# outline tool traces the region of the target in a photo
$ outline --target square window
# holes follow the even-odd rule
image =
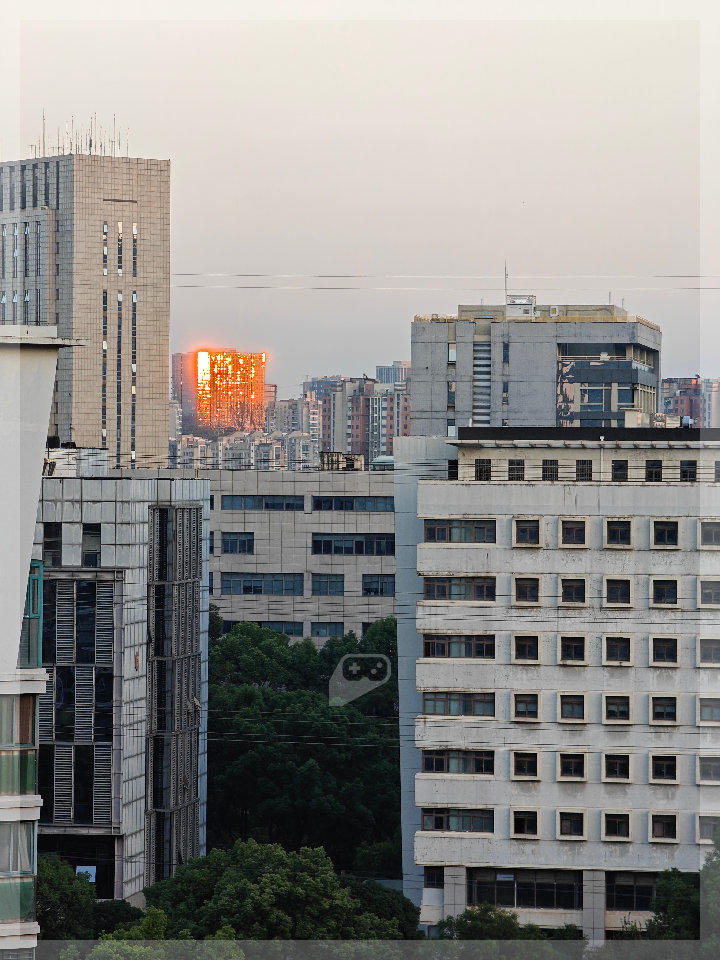
[[[664,814],[658,814],[650,813],[650,841],[662,842],[673,841],[677,840],[677,815],[673,813]]]
[[[586,546],[586,520],[564,519],[561,522],[561,544],[564,546]]]
[[[698,723],[706,725],[715,725],[720,724],[720,698],[708,697],[698,697],[698,707],[697,709]]]
[[[538,833],[538,814],[537,810],[527,811],[516,810],[512,812],[512,824],[513,836],[518,837],[537,837]]]
[[[608,840],[629,840],[630,836],[630,814],[625,812],[605,811],[603,817],[603,839]]]
[[[558,773],[558,777],[562,779],[581,780],[585,780],[585,755],[581,753],[577,754],[568,753],[566,754],[559,754]]]
[[[661,482],[663,478],[663,461],[659,459],[648,459],[645,463],[645,478],[646,482]]]
[[[673,755],[653,755],[650,759],[650,779],[654,782],[676,782],[677,778],[677,757]]]
[[[615,695],[603,694],[604,706],[603,716],[606,723],[630,723],[630,695]]]
[[[699,546],[709,548],[720,548],[720,521],[710,520],[699,520],[700,528]]]
[[[619,754],[609,753],[604,755],[603,761],[603,779],[609,781],[630,781],[630,758],[629,754]]]
[[[586,597],[586,585],[584,579],[576,578],[561,578],[561,603],[565,604],[580,605],[585,603]]]
[[[540,543],[540,523],[538,519],[524,518],[524,519],[514,519],[514,546],[538,546]]]
[[[606,547],[629,547],[632,543],[632,521],[629,519],[610,519],[606,521]]]
[[[513,698],[514,702],[514,710],[513,719],[524,721],[535,721],[539,720],[539,695],[536,693],[516,693]]]
[[[712,844],[717,833],[720,828],[720,813],[716,814],[706,814],[698,815],[697,834],[697,843]]]
[[[652,579],[652,601],[653,605],[666,606],[677,606],[678,600],[678,584],[676,579]]]
[[[631,583],[630,579],[612,578],[606,578],[605,583],[605,603],[609,606],[631,606]]]
[[[424,869],[424,887],[432,889],[444,889],[444,868],[441,866],[426,866]]]
[[[508,481],[512,482],[523,481],[525,480],[525,463],[524,459],[508,459]]]
[[[623,482],[628,480],[628,460],[618,459],[612,461],[612,480],[616,482]]]
[[[698,763],[697,779],[699,783],[708,783],[720,785],[720,756],[698,756]]]
[[[564,664],[585,664],[586,660],[585,649],[585,636],[562,636],[560,639],[560,662]]]
[[[539,659],[539,638],[535,635],[519,635],[514,637],[513,654],[514,661],[530,661],[537,662]]]
[[[477,481],[491,482],[491,459],[479,458],[474,461],[475,479]]]
[[[650,723],[673,724],[677,722],[677,704],[676,697],[663,695],[659,696],[651,695],[650,700]]]
[[[576,474],[575,478],[577,482],[588,482],[593,480],[593,461],[590,459],[578,459],[576,462]]]
[[[627,666],[631,664],[632,660],[631,638],[626,636],[606,636],[604,639],[604,654],[603,663],[609,665],[618,665]]]
[[[584,839],[584,813],[577,811],[558,811],[558,839]]]
[[[720,667],[720,638],[712,638],[700,637],[698,640],[698,665]]]
[[[542,464],[542,480],[546,482],[551,482],[558,481],[559,477],[559,461],[555,459],[543,459]]]
[[[678,662],[678,643],[677,638],[657,637],[653,637],[650,642],[651,644],[651,665],[670,666],[675,666]]]
[[[535,604],[539,603],[539,578],[519,577],[515,579],[515,602],[518,604]]]
[[[658,547],[677,547],[679,544],[679,525],[677,520],[655,520],[653,523],[653,546]]]
[[[699,585],[699,603],[704,606],[720,606],[720,580],[701,579]]]
[[[512,756],[513,760],[513,779],[538,779],[538,758],[537,753],[531,752],[524,752],[514,751]]]
[[[559,720],[564,721],[580,722],[585,720],[585,701],[584,694],[559,694],[560,707],[559,714]]]

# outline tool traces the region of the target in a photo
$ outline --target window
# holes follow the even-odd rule
[[[539,658],[539,640],[538,636],[526,636],[523,635],[514,637],[513,652],[513,659],[516,661],[532,661],[537,662]]]
[[[538,519],[514,519],[515,534],[514,541],[515,546],[536,546],[540,544],[540,524]]]
[[[523,907],[527,908],[577,910],[583,908],[583,880],[581,871],[524,870],[476,868],[468,868],[467,899],[469,907],[487,903],[505,908]]]
[[[698,697],[698,722],[702,724],[720,724],[720,698],[704,697]]]
[[[515,579],[515,602],[519,604],[535,604],[539,603],[539,578],[519,577]]]
[[[312,596],[344,596],[344,574],[320,574],[312,573]]]
[[[448,363],[455,363],[457,358],[457,350],[455,342],[448,342],[448,355],[447,357]]]
[[[456,390],[457,386],[456,381],[447,381],[447,409],[454,409],[455,405],[456,394]]]
[[[489,659],[495,659],[495,635],[462,636],[442,635],[424,635],[423,657],[451,657]]]
[[[674,520],[655,520],[653,523],[653,545],[661,547],[677,547],[679,542],[678,527],[678,521]]]
[[[447,479],[453,481],[458,479],[458,459],[448,459],[447,464]]]
[[[81,559],[81,566],[95,568],[100,566],[101,552],[101,524],[97,523],[95,524],[83,523],[82,528]]]
[[[720,461],[715,461],[714,470],[714,476],[715,482],[720,482]]]
[[[699,843],[713,843],[716,832],[720,829],[720,814],[716,814],[708,815],[698,815],[697,839]]]
[[[698,638],[698,665],[705,665],[720,666],[720,638]]]
[[[611,781],[629,781],[630,777],[630,758],[628,754],[604,754],[604,779]]]
[[[720,606],[720,580],[703,580],[700,581],[700,604],[710,606]]]
[[[698,757],[698,781],[705,783],[713,783],[720,784],[720,756],[714,756],[702,757]]]
[[[45,567],[54,567],[61,566],[62,562],[62,524],[58,522],[46,522],[43,526],[43,562]]]
[[[428,831],[435,830],[455,832],[466,832],[489,833],[494,832],[494,811],[490,809],[422,809],[422,829]]]
[[[539,719],[539,695],[536,693],[515,693],[513,697],[514,710],[513,715],[513,719],[525,721],[528,720],[534,721]]]
[[[604,694],[604,722],[625,723],[630,722],[630,699],[629,695],[612,695]]]
[[[209,508],[211,511],[214,510],[214,496],[212,493],[209,498]]]
[[[584,694],[559,694],[560,705],[559,718],[562,721],[583,721],[585,718],[585,709]]]
[[[645,480],[648,482],[660,482],[663,478],[663,460],[649,459],[645,461]]]
[[[559,477],[559,461],[555,459],[543,459],[542,464],[542,480],[546,482],[551,482],[558,481]]]
[[[561,779],[581,780],[585,780],[585,755],[581,753],[579,754],[559,754],[558,775]]]
[[[447,419],[447,437],[452,438],[457,437],[457,428],[455,419]]]
[[[606,909],[627,911],[631,910],[650,911],[655,893],[655,885],[656,875],[651,873],[617,873],[607,872],[606,877]]]
[[[666,755],[655,755],[651,757],[651,764],[650,777],[652,781],[674,782],[677,778],[677,760],[676,756]]]
[[[304,495],[243,495],[227,494],[221,496],[221,510],[265,510],[288,511],[304,511]]]
[[[612,461],[612,480],[616,482],[624,482],[628,480],[628,460],[618,459]]]
[[[522,459],[508,459],[508,481],[513,482],[524,481],[525,477],[525,461]]]
[[[649,839],[652,841],[667,841],[677,839],[677,818],[676,814],[657,814],[651,813],[650,818],[650,835]]]
[[[663,579],[653,579],[652,584],[652,599],[653,605],[668,605],[672,606],[677,605],[678,599],[678,595],[677,580]]]
[[[576,459],[576,473],[575,478],[577,482],[587,482],[592,481],[593,475],[593,463],[591,459]]]
[[[680,482],[697,482],[697,460],[680,460]]]
[[[516,810],[512,812],[512,835],[515,837],[537,837],[538,833],[538,812],[534,810],[532,811],[522,811]]]
[[[534,779],[538,779],[538,760],[537,753],[533,752],[525,752],[513,751],[513,778]]]
[[[221,548],[223,554],[246,554],[250,555],[254,554],[254,533],[250,532],[227,532],[223,531],[221,535]]]
[[[676,665],[678,661],[678,653],[677,638],[655,637],[651,639],[651,664],[660,665]]]
[[[493,602],[496,597],[496,584],[495,577],[485,576],[478,577],[440,577],[424,579],[424,599],[429,600],[459,600]]]
[[[303,596],[303,574],[260,574],[221,572],[221,595],[240,595],[245,596],[260,595]]]
[[[604,663],[609,665],[616,664],[629,665],[631,662],[631,638],[620,636],[606,636],[604,639]]]
[[[390,496],[312,496],[312,510],[319,511],[389,512],[394,511],[394,498]]]
[[[621,812],[605,812],[603,818],[603,839],[612,840],[622,839],[626,840],[630,838],[630,814]]]
[[[560,639],[560,662],[567,664],[585,664],[585,637],[581,636],[562,636]]]
[[[312,555],[355,555],[378,556],[395,556],[395,534],[378,533],[358,534],[330,534],[312,533]]]
[[[630,520],[624,520],[614,519],[606,521],[606,546],[611,547],[622,547],[631,545],[631,533],[632,525]]]
[[[495,717],[495,692],[470,693],[448,692],[426,692],[423,696],[423,714],[430,715],[468,716]]]
[[[278,633],[284,634],[289,637],[303,637],[303,623],[292,621],[257,621],[262,628],[268,629]]]
[[[494,775],[494,750],[469,751],[459,750],[423,750],[422,768],[423,772],[439,772],[453,774],[482,775]]]
[[[707,547],[720,547],[720,521],[714,521],[704,520],[700,522],[700,545]]]
[[[502,363],[509,363],[510,357],[509,358],[510,350],[510,345],[508,341],[503,341],[502,348]]]
[[[557,834],[559,839],[584,839],[584,813],[576,811],[558,811],[558,829]]]
[[[362,592],[363,596],[374,597],[395,597],[395,576],[392,574],[363,574],[362,581]]]
[[[586,524],[585,520],[561,520],[561,544],[564,546],[584,546],[586,543]]]
[[[477,458],[474,463],[475,475],[475,480],[489,482],[491,481],[491,460],[484,458]]]
[[[492,519],[484,519],[482,520],[425,520],[424,525],[425,542],[476,543],[496,543],[496,521]]]
[[[344,622],[311,622],[311,637],[316,638],[338,638],[344,636]]]
[[[586,599],[586,587],[584,579],[561,578],[561,604],[576,604],[574,605],[584,604]]]
[[[444,868],[441,866],[433,866],[427,867],[424,868],[424,887],[434,889],[444,889]]]
[[[13,821],[0,821],[0,876],[6,877],[14,875],[31,874],[35,873],[35,824],[31,822]],[[3,888],[9,891],[9,887],[3,884]]]
[[[629,606],[631,602],[631,581],[627,579],[606,578],[605,589],[606,605],[623,606]]]

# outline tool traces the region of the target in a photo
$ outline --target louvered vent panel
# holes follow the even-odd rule
[[[112,812],[111,772],[111,760],[112,756],[110,744],[96,744],[94,750],[94,775],[93,798],[93,822],[97,824],[110,824]]]
[[[69,745],[55,745],[54,760],[54,823],[70,823],[72,819],[73,767],[73,747]]]
[[[75,669],[75,742],[92,742],[93,736],[94,677],[94,666],[90,664],[78,664]]]
[[[75,605],[74,600],[74,580],[57,580],[56,597],[56,664],[72,664],[74,660],[75,649],[74,630]]]
[[[114,633],[114,583],[98,581],[97,585],[96,600],[96,664],[112,665],[113,661]]]

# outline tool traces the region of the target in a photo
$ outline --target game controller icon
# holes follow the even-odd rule
[[[385,683],[390,679],[392,670],[389,657],[379,654],[348,654],[341,659],[330,678],[329,687],[329,701],[331,705],[344,705]]]

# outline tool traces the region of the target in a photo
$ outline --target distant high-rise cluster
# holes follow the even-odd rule
[[[235,430],[256,430],[264,428],[265,408],[265,377],[266,353],[249,353],[232,350],[200,350],[173,355],[173,398],[181,404],[184,433],[196,429],[220,432]]]

